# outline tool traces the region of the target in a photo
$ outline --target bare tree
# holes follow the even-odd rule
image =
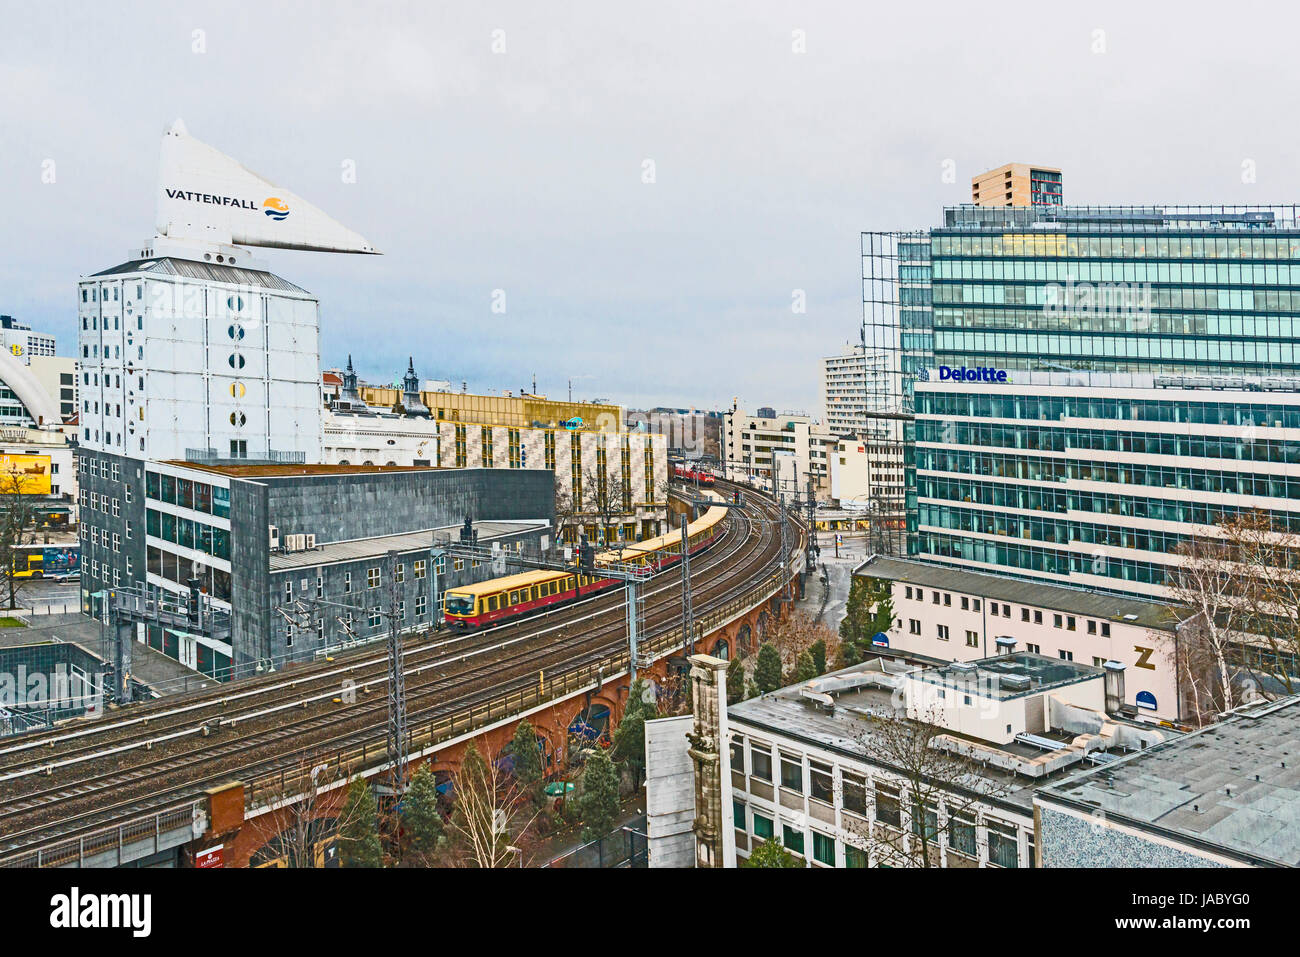
[[[1197,721],[1216,711],[1232,710],[1239,703],[1233,680],[1240,656],[1234,654],[1234,646],[1239,647],[1243,626],[1247,623],[1251,601],[1247,594],[1252,585],[1241,564],[1236,560],[1232,543],[1217,531],[1191,537],[1175,549],[1176,562],[1167,581],[1171,600],[1170,610],[1178,636],[1175,649],[1175,663],[1182,681],[1192,694]]]
[[[803,611],[790,611],[770,624],[762,640],[773,645],[780,655],[783,675],[788,683],[792,683],[799,658],[804,653],[810,651],[816,643],[822,642],[828,667],[832,667],[839,659],[841,640],[839,634]]]
[[[19,574],[27,570],[25,558],[19,546],[24,545],[24,537],[33,522],[34,511],[30,496],[35,493],[35,478],[12,467],[0,470],[0,521],[0,583],[8,600],[8,609],[16,608],[19,591],[30,579]]]
[[[576,502],[573,490],[564,487],[557,481],[555,487],[555,498],[554,502],[556,541],[557,547],[564,539],[564,532],[569,529],[573,529],[573,542],[578,540],[577,530],[581,524],[580,520],[581,510],[580,503]]]
[[[324,866],[326,848],[348,824],[350,812],[346,800],[348,776],[345,770],[331,765],[324,757],[301,756],[295,765],[267,790],[263,791],[264,803],[274,810],[251,819],[254,832],[267,845],[271,857],[280,861],[288,868],[312,868]]]
[[[1295,694],[1300,687],[1296,672],[1300,656],[1300,535],[1276,527],[1265,513],[1254,511],[1224,522],[1220,526],[1240,575],[1237,591],[1242,603],[1241,629],[1247,633],[1242,663],[1256,678],[1255,684],[1267,693]]]
[[[866,717],[866,726],[855,738],[869,761],[892,771],[891,779],[881,776],[876,782],[874,822],[851,827],[867,842],[876,863],[894,867],[941,867],[941,828],[947,828],[951,840],[962,839],[966,827],[973,845],[979,806],[984,799],[1005,792],[1006,786],[982,773],[978,764],[962,754],[941,745],[947,733],[934,709],[924,709],[913,719],[900,709]]]
[[[485,758],[472,743],[466,750],[455,780],[453,812],[447,829],[451,862],[459,867],[496,868],[529,865],[536,842],[534,826],[539,813],[529,794],[518,785],[513,774],[503,770],[496,754],[489,752]]]
[[[619,472],[593,467],[583,476],[584,496],[584,513],[597,520],[598,540],[602,535],[607,543],[617,540],[616,527],[621,523],[621,519],[632,512],[631,497],[632,489]]]

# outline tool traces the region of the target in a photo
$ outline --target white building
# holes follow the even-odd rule
[[[32,331],[30,326],[16,321],[12,316],[0,315],[0,349],[18,359],[25,364],[29,364],[33,356],[53,356],[55,352],[55,340],[54,336]]]
[[[194,261],[191,250],[160,240],[128,261],[79,282],[80,442],[84,448],[141,459],[229,458],[292,461],[318,461],[321,444],[321,404],[317,299],[309,293],[270,273],[241,251]]]
[[[132,252],[129,261],[82,279],[78,289],[80,384],[80,442],[87,450],[137,459],[251,459],[278,462],[318,461],[322,442],[318,307],[315,296],[272,273],[239,244],[337,252],[377,253],[373,246],[288,190],[270,183],[211,147],[191,138],[179,121],[164,134],[157,201],[157,236]]]
[[[719,867],[733,867],[766,841],[778,841],[803,866],[815,868],[917,867],[928,849],[929,866],[949,868],[1024,868],[1038,866],[1033,798],[1037,790],[1080,770],[1170,740],[1177,732],[1133,723],[1114,713],[1123,682],[1123,669],[1106,669],[1017,651],[975,662],[945,663],[892,654],[704,714],[710,725],[690,737],[689,719],[669,718],[646,722],[650,866],[685,864],[688,848],[711,837],[707,809],[720,808]],[[944,729],[922,745],[937,756],[923,759],[918,782],[899,770],[911,757],[906,730],[886,731],[883,723],[918,719]],[[718,740],[716,777],[684,790],[674,778],[700,773],[697,754]]]
[[[1131,714],[1151,719],[1182,721],[1175,654],[1175,622],[1162,602],[950,568],[896,558],[873,557],[854,569],[854,575],[889,586],[894,615],[893,627],[874,643],[878,647],[950,661],[972,661],[1013,650],[1103,667],[1106,662],[1117,662],[1125,668],[1126,684],[1123,703]]]
[[[883,394],[882,382],[886,372],[887,355],[882,352],[868,352],[863,345],[846,344],[846,351],[842,354],[821,359],[824,423],[836,434],[869,435],[878,432],[879,420],[868,417],[867,412],[880,411],[878,397]]]
[[[829,427],[818,424],[809,416],[791,413],[769,417],[762,417],[733,409],[724,415],[723,442],[726,477],[738,480],[781,481],[780,491],[788,495],[805,495],[811,478],[816,499],[824,501],[830,498],[830,462],[839,440]]]

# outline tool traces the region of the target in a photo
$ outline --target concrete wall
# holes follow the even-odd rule
[[[1188,867],[1201,868],[1230,866],[1226,863],[1176,845],[1161,842],[1124,829],[1102,817],[1092,818],[1064,812],[1037,802],[1036,809],[1040,838],[1040,850],[1043,867],[1129,868],[1140,867]]]
[[[687,715],[645,722],[647,775],[646,786],[649,866],[662,868],[677,867],[689,868],[695,866],[695,839],[692,829],[695,813],[695,786],[693,762],[688,753],[689,743],[686,736],[693,726],[693,716]]]

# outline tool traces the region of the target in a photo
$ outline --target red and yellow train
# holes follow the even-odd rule
[[[622,584],[620,580],[601,576],[599,566],[603,563],[619,563],[651,567],[655,572],[671,566],[681,560],[681,532],[676,532],[599,553],[595,557],[595,568],[588,571],[531,571],[449,589],[444,598],[444,616],[449,625],[465,628],[478,628],[588,596]],[[727,510],[722,506],[713,506],[687,527],[689,551],[693,554],[709,546],[715,539]]]
[[[711,474],[701,470],[693,469],[686,465],[679,463],[674,463],[672,469],[674,478],[703,486],[712,487],[715,482],[715,477]]]

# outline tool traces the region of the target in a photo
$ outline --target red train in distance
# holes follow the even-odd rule
[[[715,477],[711,474],[703,471],[692,469],[687,465],[677,463],[673,464],[673,478],[702,486],[711,487],[715,482]]]

